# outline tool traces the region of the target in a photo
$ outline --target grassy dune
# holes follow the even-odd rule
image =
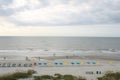
[[[18,72],[11,74],[0,76],[0,80],[13,80],[26,79],[32,77],[33,77],[33,80],[88,80],[80,76],[79,77],[77,76],[69,75],[71,74],[62,75],[58,73],[53,75],[44,75],[36,76],[32,76],[32,73],[33,75],[35,71],[33,70],[29,70],[26,72]],[[101,77],[96,78],[99,80],[120,80],[120,72],[106,72],[106,74]]]
[[[98,80],[120,80],[120,72],[107,72],[104,76],[100,77],[98,77]]]
[[[8,74],[6,75],[0,76],[0,80],[17,80],[21,78],[29,78],[31,76],[33,76],[31,75],[35,72],[33,70],[29,70],[26,72],[17,72],[12,74]]]
[[[34,80],[48,80],[46,79],[53,80],[87,80],[85,78],[73,76],[74,75],[67,75],[69,74],[64,75],[58,74],[53,75],[55,76],[48,75],[36,76],[34,76]]]

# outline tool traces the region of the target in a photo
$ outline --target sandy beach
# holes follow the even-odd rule
[[[40,57],[28,57],[28,60],[24,60],[26,59],[25,55],[24,58],[22,55],[19,59],[17,55],[17,60],[13,59],[14,58],[9,58],[9,56],[4,60],[1,56],[0,65],[0,75],[2,75],[19,71],[26,71],[30,69],[32,69],[36,71],[36,74],[33,75],[45,75],[43,74],[54,75],[55,73],[66,74],[71,74],[77,76],[82,76],[86,78],[88,80],[96,80],[96,78],[102,76],[108,71],[116,71],[114,72],[120,71],[120,56],[119,58],[118,54],[114,55],[113,54],[105,55],[98,54],[86,55],[87,54],[83,55],[78,54],[66,55],[66,54],[59,56],[57,54],[55,55],[47,56],[43,56],[39,58]],[[100,72],[100,74],[97,74],[97,72]],[[8,64],[10,63],[9,67],[8,68]],[[15,65],[13,67],[13,64],[17,64]],[[21,64],[21,66],[18,65]],[[15,55],[14,57],[16,58]],[[33,56],[32,54],[31,56]]]

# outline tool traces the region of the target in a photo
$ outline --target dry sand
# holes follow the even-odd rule
[[[95,65],[97,64],[93,65],[94,64],[90,65],[85,64],[83,65],[79,65],[75,66],[77,65],[61,66],[54,66],[56,65],[48,66],[40,66],[24,67],[0,67],[0,75],[11,73],[18,71],[25,71],[29,69],[33,69],[33,70],[37,71],[37,73],[33,75],[41,75],[45,74],[54,75],[55,73],[66,74],[71,74],[77,76],[82,76],[86,78],[88,79],[86,80],[96,80],[97,77],[104,75],[106,71],[120,71],[120,55],[118,54],[114,55],[114,54],[105,55],[99,54],[100,55],[96,54],[92,54],[94,55],[70,55],[56,56],[58,55],[54,56],[44,56],[40,57],[40,59],[43,63],[45,61],[54,62],[61,61],[65,62],[65,61],[69,62],[74,61],[81,61],[88,62],[86,61],[92,62],[96,61],[95,62],[99,61],[103,63],[100,65]],[[39,62],[39,58],[36,57],[38,55],[34,56],[37,58],[32,59],[34,58],[28,58],[32,60],[33,61],[25,61],[25,57],[20,57],[20,59],[17,55],[17,59],[19,60],[15,60],[13,57],[15,56],[10,56],[11,57],[13,58],[9,58],[9,56],[8,56],[6,60],[3,60],[3,56],[2,55],[0,59],[0,63],[10,63],[8,62],[14,63],[18,63],[20,62],[24,64],[25,63],[30,63]],[[102,73],[100,74],[96,74],[96,71],[100,71]],[[93,72],[93,74],[86,74],[86,72]],[[109,64],[109,61],[112,61],[113,63],[114,64]]]

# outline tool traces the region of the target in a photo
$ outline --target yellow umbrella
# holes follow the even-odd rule
[[[48,65],[52,65],[52,62],[48,62]]]
[[[82,63],[81,61],[81,64],[85,64],[84,60]]]
[[[101,63],[102,62],[98,61],[97,64],[100,65]]]
[[[68,62],[64,62],[65,65],[68,65],[70,63]]]
[[[112,60],[111,62],[110,60],[109,64],[113,64]]]

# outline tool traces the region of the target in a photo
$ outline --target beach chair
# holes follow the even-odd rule
[[[26,63],[25,62],[24,67],[28,67],[28,64]]]
[[[23,66],[19,63],[18,66],[19,67]]]
[[[16,67],[16,66],[15,62],[13,65],[12,63],[12,67]]]
[[[31,64],[30,62],[29,67],[32,67],[32,63]]]
[[[7,67],[11,67],[11,63],[7,63]]]
[[[0,68],[2,66],[1,62],[0,64]]]
[[[3,62],[2,67],[6,67],[6,63],[4,63]]]

